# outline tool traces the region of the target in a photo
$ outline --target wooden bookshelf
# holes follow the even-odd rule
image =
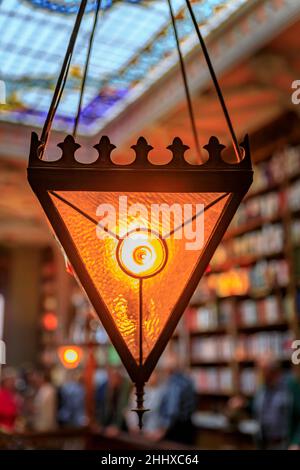
[[[207,272],[195,293],[186,314],[189,336],[190,366],[200,395],[205,398],[200,400],[200,408],[209,409],[219,406],[216,397],[225,403],[228,398],[236,394],[251,396],[257,386],[256,362],[265,354],[273,354],[282,364],[284,368],[290,368],[291,346],[292,339],[299,337],[299,328],[300,308],[297,304],[297,292],[299,299],[300,281],[300,272],[296,259],[300,259],[300,236],[297,231],[300,226],[300,147],[294,134],[287,136],[285,146],[280,135],[280,147],[273,146],[273,154],[267,153],[262,160],[260,151],[259,162],[254,166],[255,178],[253,188],[244,200],[219,249],[216,253]],[[221,295],[218,288],[218,276],[225,276],[223,281],[226,285],[226,275],[231,272],[239,274],[240,270],[249,277],[249,283],[243,292],[234,292],[234,281],[232,291]],[[270,250],[272,227],[278,227],[277,238],[282,232],[282,240],[278,240],[278,249]],[[270,239],[263,240],[262,229],[268,226]],[[247,239],[252,250],[259,252],[247,254]],[[233,256],[235,249],[246,251],[239,256]],[[271,277],[272,269],[278,272],[278,279]],[[255,236],[266,251],[255,245]],[[222,354],[222,347],[231,349],[227,355]],[[273,135],[280,134],[276,122]],[[269,272],[269,279],[263,279],[263,265],[267,276]],[[289,278],[284,280],[283,269]],[[227,379],[227,390],[223,389]],[[263,180],[268,180],[267,184],[262,184]]]

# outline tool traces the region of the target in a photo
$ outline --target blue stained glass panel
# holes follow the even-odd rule
[[[80,134],[91,134],[100,130],[103,122],[116,112],[117,107],[132,99],[136,85],[142,93],[162,74],[166,72],[166,61],[171,57],[177,60],[175,42],[166,0],[103,0],[103,8],[96,33],[83,103],[83,110],[79,130]],[[0,108],[0,120],[33,126],[42,126],[49,107],[79,4],[79,0],[0,0],[0,79],[4,81],[6,86],[7,104]],[[78,37],[70,72],[63,97],[57,112],[54,128],[66,131],[71,131],[77,108],[80,86],[87,52],[88,40],[94,17],[95,0],[90,0]],[[192,3],[199,24],[223,21],[249,0],[200,0]],[[178,17],[178,28],[180,39],[185,40],[194,34],[191,21],[185,9],[185,0],[172,0],[173,7]],[[148,75],[155,69],[155,74]]]

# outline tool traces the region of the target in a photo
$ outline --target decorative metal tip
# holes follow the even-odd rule
[[[218,138],[214,136],[213,136],[209,138],[209,143],[203,147],[207,151],[209,155],[209,160],[207,161],[211,164],[221,165],[220,164],[224,165],[224,162],[221,156],[222,151],[226,148],[223,144],[220,143]]]
[[[101,164],[106,165],[112,165],[111,154],[114,149],[116,149],[115,145],[111,143],[109,137],[105,136],[102,136],[99,143],[94,146],[94,148],[98,151],[99,157],[98,159]]]
[[[36,132],[32,132],[31,137],[31,141],[29,159],[29,166],[33,166],[39,163],[43,156],[44,150],[44,144],[40,141]]]
[[[185,153],[190,147],[184,144],[180,138],[176,136],[173,140],[172,144],[167,147],[167,149],[171,151],[173,156],[171,162],[170,160],[169,165],[174,166],[182,166],[187,163],[185,159]]]
[[[75,153],[81,146],[80,144],[76,143],[76,142],[73,136],[69,135],[67,135],[64,140],[63,142],[57,144],[57,148],[58,147],[62,150],[61,163],[64,164],[74,164],[75,162]]]
[[[138,424],[140,431],[142,431],[143,425],[143,416],[145,412],[150,411],[149,409],[144,408],[144,383],[140,384],[136,384],[135,387],[136,385],[137,408],[131,410],[137,413],[138,419]]]
[[[153,148],[144,137],[139,137],[136,144],[131,146],[136,155],[135,160],[131,163],[125,165],[112,161],[111,155],[116,147],[107,136],[102,136],[99,143],[94,146],[98,153],[98,158],[94,161],[88,164],[76,160],[75,155],[76,151],[81,147],[75,140],[73,136],[69,135],[65,137],[64,141],[56,145],[61,149],[62,153],[59,159],[53,160],[44,160],[45,143],[39,140],[37,133],[33,132],[32,134],[29,159],[29,168],[43,168],[48,167],[56,170],[65,169],[71,170],[79,168],[82,170],[92,168],[98,171],[105,170],[128,171],[129,165],[131,170],[139,170],[155,169],[159,171],[174,169],[184,172],[191,169],[199,171],[231,169],[230,170],[252,170],[250,152],[249,139],[247,135],[240,144],[240,154],[241,158],[239,162],[233,161],[228,161],[222,158],[222,152],[226,148],[214,135],[210,138],[208,144],[203,147],[208,153],[209,157],[206,162],[200,164],[193,164],[185,160],[185,152],[190,148],[178,137],[174,138],[172,144],[166,147],[172,154],[172,158],[168,163],[160,164],[155,164],[148,159],[149,154]]]
[[[153,148],[147,141],[144,137],[139,137],[136,144],[131,146],[131,148],[135,151],[136,157],[134,164],[136,166],[142,166],[147,165],[145,166],[150,166],[150,163],[148,159],[148,155],[151,150],[153,150]]]
[[[143,428],[143,416],[145,412],[150,411],[149,409],[132,409],[132,411],[137,413],[138,417],[138,426],[140,430],[141,432]]]

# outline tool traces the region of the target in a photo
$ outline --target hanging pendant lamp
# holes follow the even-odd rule
[[[233,164],[226,163],[221,156],[224,147],[214,135],[204,147],[210,157],[203,165],[190,165],[183,156],[188,148],[177,136],[167,148],[173,159],[166,165],[153,165],[147,158],[152,146],[142,137],[131,147],[137,156],[130,165],[118,165],[112,162],[111,155],[116,147],[107,136],[102,136],[94,146],[99,155],[96,161],[90,164],[79,163],[74,157],[80,145],[74,138],[79,121],[83,93],[101,1],[99,0],[90,40],[74,135],[68,135],[59,146],[63,153],[59,160],[50,162],[43,159],[48,137],[68,72],[76,39],[87,2],[82,0],[62,69],[41,137],[32,133],[28,172],[28,181],[39,200],[54,231],[76,275],[92,304],[136,387],[139,424],[142,428],[144,387],[165,347],[240,203],[252,183],[252,172],[248,138],[238,144],[221,91],[190,3],[186,2],[228,125],[237,162]],[[168,0],[196,147],[200,149],[196,131],[192,103],[171,2]],[[192,236],[198,240],[193,244]]]

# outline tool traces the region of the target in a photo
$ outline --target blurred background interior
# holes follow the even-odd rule
[[[299,337],[300,300],[300,106],[292,102],[293,82],[300,78],[300,4],[298,0],[194,0],[192,4],[220,79],[223,92],[239,139],[249,132],[255,173],[254,182],[210,264],[148,386],[145,404],[153,410],[145,416],[144,434],[138,433],[130,382],[103,328],[65,261],[48,227],[41,209],[27,184],[26,171],[31,131],[42,127],[49,106],[79,2],[75,0],[0,0],[0,78],[3,93],[0,114],[0,334],[6,345],[6,367],[2,367],[0,395],[0,448],[50,448],[145,449],[194,447],[215,449],[296,448],[300,446],[300,366],[291,366],[292,342]],[[166,148],[178,134],[190,148],[186,158],[195,162],[195,152],[167,2],[160,0],[105,0],[89,70],[78,139],[82,146],[77,155],[86,161],[95,157],[87,154],[87,146],[106,134],[117,147],[115,160],[127,162],[135,155],[129,145],[143,134],[155,149],[153,161],[164,162],[167,156]],[[214,135],[230,147],[229,136],[183,0],[172,0],[192,94],[201,147]],[[57,145],[72,128],[85,61],[88,35],[92,24],[95,2],[91,0],[76,47],[65,92],[55,120],[48,151],[53,158],[60,154]]]

